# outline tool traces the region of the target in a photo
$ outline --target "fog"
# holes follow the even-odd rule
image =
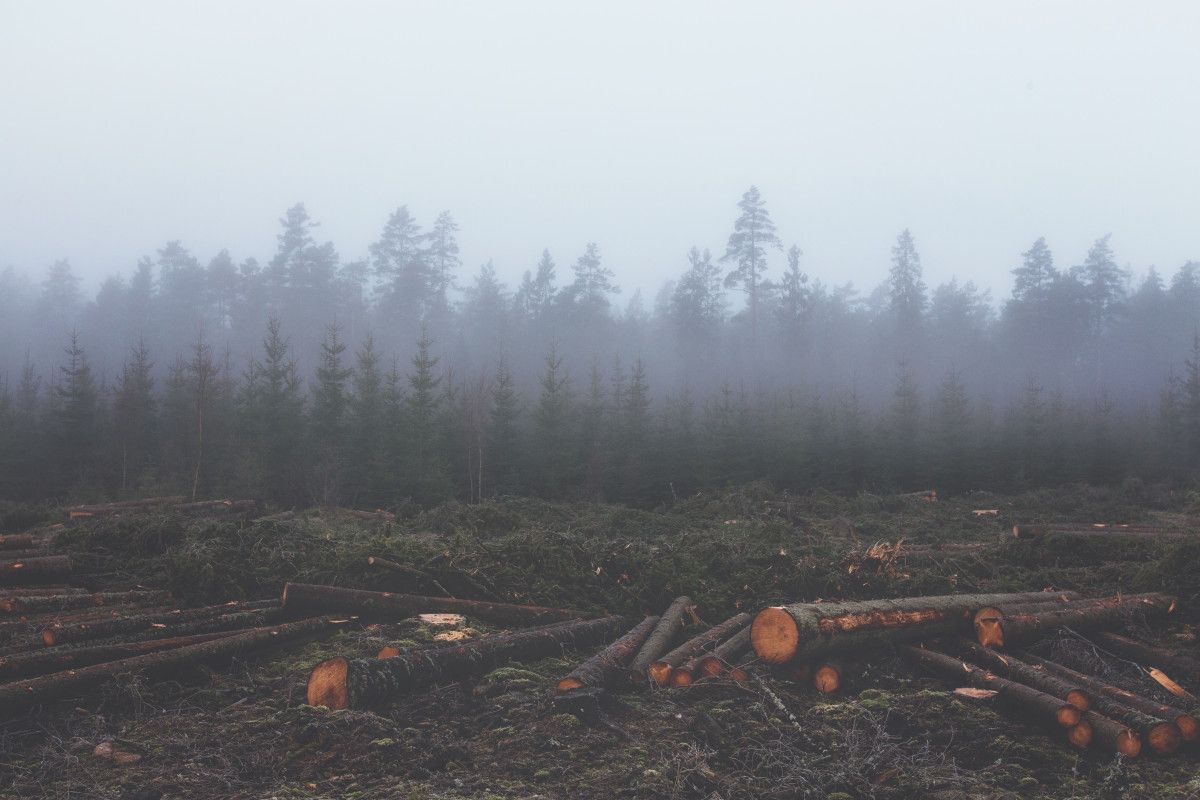
[[[611,5],[587,12],[556,4],[38,4],[6,7],[0,55],[0,498],[248,490],[281,502],[428,503],[515,493],[652,502],[694,489],[765,477],[787,487],[1007,489],[1062,481],[1183,480],[1200,468],[1200,161],[1199,10],[1184,4],[1147,16],[1096,3],[1083,16],[1031,3],[990,10],[951,5]]]

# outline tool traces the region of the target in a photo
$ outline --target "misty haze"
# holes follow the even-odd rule
[[[967,7],[950,4],[622,4],[586,9],[551,3],[154,4],[0,3],[0,759],[0,796],[29,797],[526,797],[773,797],[1191,797],[1195,784],[1183,753],[1200,734],[1197,721],[1200,479],[1200,13],[1191,4]]]

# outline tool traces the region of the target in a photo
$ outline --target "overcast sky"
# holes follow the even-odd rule
[[[363,256],[393,208],[405,202],[424,223],[449,208],[459,222],[466,271],[490,257],[510,283],[549,246],[563,272],[592,239],[625,287],[651,290],[683,269],[692,243],[722,251],[743,190],[758,184],[786,242],[802,246],[808,272],[829,282],[852,280],[866,290],[885,277],[893,237],[906,226],[913,229],[931,286],[956,274],[1006,293],[1011,268],[1034,238],[1045,234],[1061,266],[1079,262],[1093,238],[1111,232],[1118,259],[1140,272],[1152,264],[1169,271],[1200,252],[1200,4],[1179,3],[695,3],[447,2],[0,2],[0,262],[41,272],[51,260],[66,256],[87,279],[132,268],[138,257],[177,237],[205,261],[222,247],[237,257],[270,257],[281,212],[301,199],[345,259]]]

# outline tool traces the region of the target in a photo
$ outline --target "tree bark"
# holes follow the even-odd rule
[[[985,647],[1003,648],[1034,640],[1049,632],[1064,626],[1082,630],[1118,626],[1137,614],[1149,618],[1164,617],[1175,608],[1175,598],[1160,594],[1145,594],[1114,597],[1072,604],[1067,607],[1042,611],[1034,610],[1012,615],[1003,614],[992,623],[976,625],[976,640]]]
[[[1200,724],[1192,714],[1126,690],[1093,676],[1082,673],[1063,665],[1028,653],[1025,658],[1034,664],[1064,679],[1086,687],[1092,695],[1102,698],[1096,709],[1108,716],[1121,720],[1120,716],[1109,712],[1106,708],[1110,703],[1125,707],[1174,726],[1178,731],[1182,741],[1195,741],[1200,734]],[[1146,739],[1157,752],[1165,752],[1156,747],[1154,734],[1152,730],[1146,733]]]
[[[754,617],[748,613],[739,613],[685,642],[673,650],[652,662],[647,668],[647,674],[656,686],[663,687],[671,683],[671,674],[674,669],[689,660],[698,657],[718,643],[730,637],[749,625]]]
[[[1182,677],[1195,681],[1200,681],[1200,662],[1192,657],[1166,648],[1151,646],[1128,637],[1109,632],[1099,632],[1096,637],[1102,646],[1125,657],[1150,666],[1168,669]]]
[[[802,603],[765,609],[758,614],[751,627],[751,641],[757,655],[767,664],[781,664],[796,658],[808,658],[840,650],[852,650],[969,631],[973,613],[981,607],[1017,603],[1044,596],[1044,591],[1006,594],[963,594],[837,603]]]
[[[634,683],[641,683],[647,678],[646,672],[650,665],[666,653],[674,640],[685,625],[685,616],[695,614],[695,604],[688,596],[678,596],[662,615],[631,662],[629,668],[629,678]]]
[[[167,674],[175,675],[181,669],[200,664],[218,663],[278,643],[314,636],[327,635],[337,629],[339,624],[327,617],[300,620],[272,627],[259,628],[204,642],[163,651],[153,652],[116,661],[53,673],[35,678],[0,685],[0,713],[8,714],[59,698],[79,697],[116,676],[128,673],[144,674],[151,677]]]
[[[275,600],[263,600],[149,614],[143,614],[112,619],[66,625],[52,625],[42,630],[42,641],[47,646],[51,646],[133,633],[162,633],[169,636],[168,629],[177,634],[206,632],[201,630],[180,628],[180,624],[204,622],[215,625],[228,624],[236,627],[238,623],[260,623],[270,611],[277,610],[278,606]],[[258,616],[244,616],[251,613]]]
[[[71,562],[68,556],[58,555],[11,561],[0,561],[0,586],[62,582],[71,576]]]
[[[105,663],[160,650],[167,650],[230,636],[230,632],[215,632],[204,634],[82,647],[58,647],[0,657],[0,682],[22,679],[100,663]]]
[[[610,616],[597,619],[568,621],[509,633],[487,635],[477,639],[407,650],[391,658],[351,660],[343,657],[329,659],[316,666],[310,674],[307,692],[307,704],[337,709],[348,708],[362,709],[380,707],[394,698],[440,681],[486,672],[512,659],[534,660],[558,654],[568,647],[582,648],[607,640],[616,635],[626,623],[620,616]]]
[[[1063,727],[1070,728],[1078,724],[1084,713],[1066,701],[1021,683],[1000,677],[991,672],[938,652],[906,644],[902,650],[927,671],[936,673],[954,682],[969,684],[977,688],[995,691],[1008,703],[1036,719]]]
[[[1073,680],[1067,679],[1048,671],[1043,667],[1032,665],[1007,654],[1002,654],[973,642],[965,641],[964,646],[969,657],[981,665],[1005,677],[1025,684],[1070,703],[1082,711],[1089,710],[1091,693],[1087,687]]]
[[[118,604],[161,604],[170,599],[170,592],[155,590],[150,591],[138,590],[121,592],[103,592],[91,594],[73,594],[0,598],[0,612],[7,614],[28,614]]]
[[[497,624],[517,626],[573,620],[585,616],[583,612],[537,606],[367,591],[328,586],[297,583],[286,583],[280,603],[284,609],[316,613],[345,612],[367,617],[389,619],[401,618],[424,612],[456,613]]]
[[[0,535],[0,551],[36,549],[42,545],[42,540],[36,538],[31,534],[24,533],[20,534]],[[0,556],[7,557],[8,554],[0,553]]]
[[[659,620],[659,616],[649,616],[623,636],[581,664],[573,671],[557,683],[556,691],[561,693],[585,687],[602,687],[608,684],[624,671],[653,629]]]
[[[701,675],[709,677],[718,677],[736,665],[737,660],[749,650],[751,645],[751,626],[746,626],[736,634],[720,644],[710,653],[698,659],[696,668]]]

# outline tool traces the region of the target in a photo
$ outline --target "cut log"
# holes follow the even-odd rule
[[[124,592],[105,592],[89,594],[75,594],[4,598],[0,600],[0,612],[7,614],[27,614],[117,604],[162,604],[170,599],[170,592],[158,590],[133,590]]]
[[[576,620],[507,633],[487,635],[469,641],[411,649],[391,658],[351,660],[343,657],[329,659],[316,666],[310,674],[307,691],[307,704],[337,709],[348,708],[364,709],[378,707],[397,697],[440,681],[486,672],[512,659],[532,660],[559,654],[566,648],[582,648],[612,639],[627,623],[618,615],[589,620]]]
[[[751,629],[748,625],[736,634],[720,644],[710,653],[698,659],[696,668],[702,676],[713,677],[719,677],[736,664],[738,659],[750,649],[751,643]]]
[[[1095,635],[1097,640],[1105,648],[1126,658],[1139,662],[1144,665],[1168,669],[1175,673],[1177,677],[1184,677],[1192,681],[1200,681],[1200,661],[1190,655],[1167,648],[1151,646],[1125,636],[1110,632],[1100,632]]]
[[[1072,603],[1062,608],[1053,608],[1043,611],[1033,610],[1011,615],[1002,612],[998,617],[976,620],[976,640],[985,647],[1003,648],[1034,640],[1049,632],[1065,626],[1080,630],[1085,630],[1118,626],[1137,615],[1148,619],[1166,616],[1175,609],[1175,598],[1157,593],[1121,596]]]
[[[981,665],[1005,677],[1028,685],[1066,701],[1083,711],[1090,709],[1090,691],[1085,685],[1048,671],[1042,666],[1027,663],[1009,654],[1002,654],[973,642],[966,641],[964,646],[969,657]]]
[[[659,620],[659,616],[649,616],[623,636],[581,664],[573,671],[557,683],[556,691],[561,693],[587,687],[601,688],[609,684],[626,669]]]
[[[1109,718],[1093,710],[1083,712],[1082,724],[1086,724],[1087,728],[1079,736],[1086,732],[1089,743],[1094,743],[1107,752],[1118,753],[1130,758],[1135,758],[1140,755],[1143,745],[1141,738],[1136,731],[1124,724]]]
[[[219,663],[277,643],[330,634],[342,624],[328,617],[301,620],[271,627],[260,628],[174,649],[148,653],[116,661],[53,673],[35,678],[0,685],[0,713],[8,714],[56,699],[81,696],[119,675],[134,673],[154,677],[166,674],[175,677],[180,670],[196,665]]]
[[[108,516],[151,507],[177,504],[183,502],[184,498],[180,496],[170,496],[121,501],[102,504],[81,505],[72,507],[66,510],[70,519],[79,518]]]
[[[40,597],[56,595],[90,594],[87,589],[79,587],[72,587],[64,585],[52,585],[50,586],[24,587],[8,587],[0,588],[0,598],[7,599],[29,597]]]
[[[0,682],[22,679],[100,663],[105,663],[160,650],[173,649],[229,636],[230,632],[215,632],[204,634],[82,647],[58,647],[0,657]]]
[[[781,664],[796,658],[813,658],[829,652],[877,647],[884,644],[925,639],[935,636],[963,633],[968,630],[975,611],[982,607],[1016,603],[1043,596],[1043,591],[1005,594],[964,594],[838,603],[802,603],[765,609],[756,616],[751,629],[751,640],[755,653],[767,664]]]
[[[1091,724],[1085,719],[1081,719],[1079,723],[1068,730],[1068,739],[1069,743],[1081,749],[1087,749],[1091,744],[1094,737],[1094,732]]]
[[[1009,704],[1038,720],[1066,728],[1070,728],[1078,724],[1084,713],[1066,701],[1021,683],[1000,677],[989,671],[935,651],[915,646],[907,645],[902,648],[904,652],[925,669],[957,683],[967,683],[977,688],[995,691]]]
[[[397,521],[395,513],[383,510],[376,510],[372,511],[343,508],[333,508],[333,511],[340,513],[359,519],[370,521],[393,522]]]
[[[24,550],[37,549],[43,546],[43,540],[39,538],[35,538],[32,534],[25,533],[21,534],[0,535],[0,550],[6,551],[13,550]]]
[[[834,693],[843,685],[844,667],[837,659],[824,658],[815,663],[811,671],[812,675],[812,684],[817,691],[826,694]]]
[[[689,660],[697,657],[749,625],[754,617],[748,613],[740,613],[696,636],[654,661],[647,668],[647,674],[656,686],[663,687],[670,684],[672,670]]]
[[[423,612],[455,613],[502,625],[516,626],[574,620],[586,615],[582,612],[564,609],[439,597],[431,597],[359,590],[330,586],[295,583],[286,583],[280,604],[284,609],[310,613],[327,613],[340,612],[380,619],[399,619]]]
[[[376,556],[368,556],[368,565],[377,567],[412,577],[420,583],[427,583],[443,595],[447,597],[454,597],[451,593],[434,578],[421,570],[384,558]]]
[[[257,508],[257,502],[253,500],[233,500],[226,499],[220,500],[199,501],[179,504],[173,507],[171,511],[187,514],[215,514],[251,511]]]
[[[44,548],[38,548],[36,549],[0,551],[0,558],[10,561],[26,560],[32,558],[42,558],[54,555],[58,555]]]
[[[178,627],[184,623],[208,622],[223,617],[223,623],[237,628],[239,623],[265,619],[267,611],[277,610],[277,603],[273,600],[238,602],[198,608],[128,616],[115,619],[46,627],[42,632],[43,643],[47,646],[52,646],[132,633],[165,631],[169,627],[174,635],[207,632],[193,628],[185,630]],[[247,613],[257,613],[256,617],[239,616]]]
[[[1121,716],[1111,713],[1107,708],[1112,703],[1126,707],[1145,715],[1173,725],[1178,731],[1182,741],[1195,741],[1200,734],[1200,725],[1195,716],[1187,712],[1126,690],[1095,677],[1072,669],[1066,666],[1028,653],[1025,658],[1034,664],[1069,681],[1086,687],[1092,695],[1099,695],[1102,699],[1096,710],[1121,721]],[[1143,732],[1155,752],[1172,752],[1159,749],[1163,742],[1163,735],[1158,736],[1160,744],[1156,746],[1154,730]],[[1166,745],[1170,747],[1170,734],[1166,733]]]
[[[63,582],[71,576],[71,562],[69,557],[60,555],[32,558],[12,561],[0,560],[0,586]]]
[[[1052,536],[1056,537],[1090,539],[1121,539],[1129,541],[1144,541],[1157,539],[1168,540],[1195,538],[1193,534],[1181,531],[1172,531],[1161,528],[1125,526],[1069,526],[1013,525],[1013,537],[1020,539],[1041,539]]]
[[[695,604],[688,596],[681,596],[676,598],[661,616],[630,664],[629,669],[630,680],[634,683],[641,683],[646,680],[648,667],[655,661],[668,652],[672,642],[682,630],[685,624],[685,617],[695,615]]]

